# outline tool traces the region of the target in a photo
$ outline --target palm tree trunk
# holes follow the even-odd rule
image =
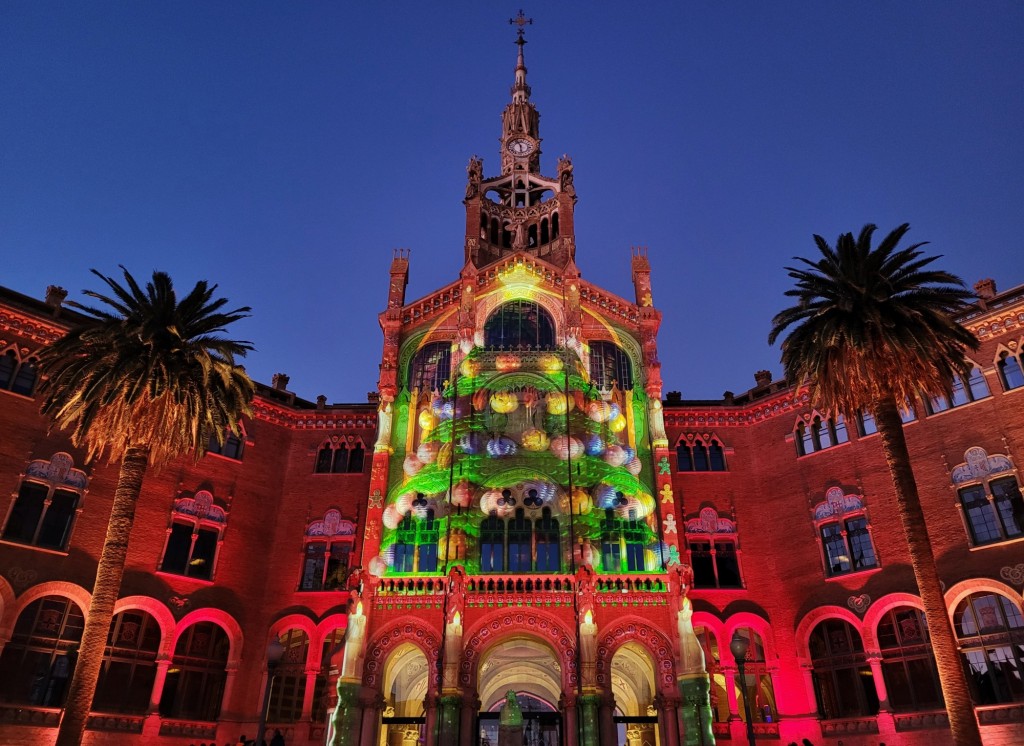
[[[115,603],[118,597],[137,503],[148,464],[149,448],[130,447],[122,460],[106,535],[98,565],[90,606],[87,614],[77,662],[72,679],[55,746],[77,746],[81,743],[93,699],[104,654]]]
[[[921,598],[954,742],[959,746],[981,746],[980,732],[956,640],[945,602],[903,431],[901,419],[894,398],[888,395],[877,400],[874,407],[875,421],[896,494],[898,510],[908,545],[913,570]]]

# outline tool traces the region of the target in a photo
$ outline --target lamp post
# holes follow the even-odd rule
[[[267,681],[260,711],[259,723],[255,740],[255,746],[263,746],[266,725],[273,683],[274,674],[280,661],[285,653],[285,648],[278,639],[274,638],[269,643],[266,650],[267,658]]]
[[[746,725],[747,737],[749,746],[754,746],[756,742],[744,672],[749,644],[749,640],[737,630],[734,634],[730,643],[730,649],[737,665],[743,694],[744,711],[746,718]]]

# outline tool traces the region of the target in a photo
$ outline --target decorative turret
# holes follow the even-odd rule
[[[483,178],[483,160],[474,156],[467,167],[468,179],[465,202],[467,211],[466,264],[482,268],[514,252],[532,254],[560,268],[566,267],[574,258],[573,206],[576,200],[571,161],[566,155],[559,159],[557,178],[540,175],[540,158],[539,113],[530,99],[531,89],[526,80],[524,27],[533,23],[520,12],[510,23],[518,26],[516,43],[518,50],[511,100],[502,114],[501,175],[490,179]]]

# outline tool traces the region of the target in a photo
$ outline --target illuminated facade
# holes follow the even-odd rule
[[[222,744],[253,736],[269,683],[269,733],[280,728],[289,746],[333,743],[378,746],[498,743],[498,711],[512,690],[523,712],[527,739],[543,746],[745,743],[748,719],[758,742],[862,745],[949,743],[930,651],[884,460],[869,415],[850,423],[808,407],[806,392],[758,372],[754,389],[716,401],[688,401],[663,389],[658,350],[659,324],[646,251],[631,252],[632,301],[585,282],[576,264],[573,165],[563,156],[552,178],[542,175],[537,111],[530,100],[521,34],[511,100],[502,116],[500,173],[486,178],[480,158],[468,163],[464,265],[453,283],[415,301],[406,300],[409,254],[398,251],[391,263],[378,390],[365,405],[314,403],[292,395],[285,375],[260,388],[254,417],[216,453],[147,476],[86,743]],[[946,398],[908,403],[906,431],[955,630],[972,680],[986,744],[1024,741],[1024,618],[1022,612],[1024,516],[1018,461],[1024,457],[1024,287],[999,294],[990,282],[977,285],[978,304],[962,319],[982,340],[975,371]],[[39,417],[33,356],[78,320],[55,289],[44,302],[0,290],[0,484],[9,496],[0,505],[0,742],[31,745],[52,742],[104,532],[117,468],[90,464]],[[749,643],[742,676],[729,648],[735,635]],[[281,660],[267,663],[268,643],[280,642]]]

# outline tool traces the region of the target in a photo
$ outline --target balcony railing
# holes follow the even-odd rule
[[[216,737],[217,726],[216,722],[204,722],[181,720],[170,720],[166,719],[161,722],[159,736],[177,736],[198,739],[212,739]]]
[[[928,729],[949,729],[948,714],[944,711],[928,711],[930,712],[900,713],[894,713],[895,728],[897,732]]]
[[[1006,723],[1017,723],[1024,722],[1024,703],[1017,703],[1006,705],[986,706],[976,708],[980,725],[996,725]]]
[[[90,714],[87,723],[87,729],[110,732],[133,733],[142,733],[145,715]]]
[[[863,717],[859,718],[829,719],[821,721],[822,734],[827,737],[831,737],[866,734],[877,734],[879,730],[876,717]]]

